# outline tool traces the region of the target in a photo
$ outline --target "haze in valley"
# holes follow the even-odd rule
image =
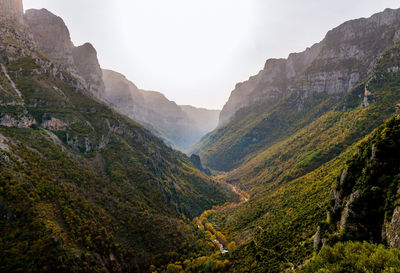
[[[68,26],[75,44],[82,44],[88,41],[94,45],[98,52],[100,63],[103,68],[119,71],[141,88],[148,90],[156,90],[164,93],[166,97],[180,105],[190,105],[212,109],[221,109],[237,82],[246,80],[249,76],[257,73],[264,65],[266,59],[274,57],[287,57],[288,53],[302,51],[307,47],[323,39],[326,31],[349,19],[367,17],[386,8],[397,8],[400,3],[396,0],[354,0],[350,1],[310,0],[306,1],[288,0],[283,1],[267,0],[204,0],[200,1],[186,0],[135,0],[131,1],[119,0],[112,1],[80,0],[24,0],[24,9],[45,8],[62,17]]]

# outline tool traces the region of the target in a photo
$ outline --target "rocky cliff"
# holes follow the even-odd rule
[[[34,9],[26,10],[24,18],[26,24],[30,30],[40,50],[47,56],[63,65],[66,70],[72,74],[82,82],[86,89],[100,99],[104,94],[104,85],[102,81],[102,72],[97,57],[97,53],[93,46],[87,43],[79,47],[75,47],[71,40],[69,31],[62,18],[57,16],[45,9],[38,10]]]
[[[187,107],[182,108],[158,92],[140,90],[122,75],[115,72],[101,69],[95,48],[89,43],[76,47],[72,43],[69,31],[63,20],[45,9],[39,10],[28,10],[25,15],[26,24],[33,35],[38,47],[43,53],[59,63],[70,73],[81,82],[84,87],[96,97],[109,103],[120,112],[143,124],[174,147],[186,151],[203,136],[216,127],[219,112]]]
[[[328,220],[321,225],[314,239],[314,247],[318,249],[325,244],[333,244],[338,241],[353,240],[363,240],[386,244],[392,247],[400,248],[400,182],[398,157],[400,152],[400,116],[397,115],[375,131],[357,146],[357,151],[348,161],[340,177],[338,177],[336,185],[330,192],[331,203],[328,213]]]
[[[105,84],[105,99],[113,105],[116,109],[135,120],[139,121],[149,129],[161,137],[174,147],[184,151],[186,151],[204,135],[216,127],[219,111],[202,109],[186,106],[179,106],[174,102],[169,100],[162,94],[158,92],[142,90],[130,81],[122,74],[109,70],[103,70],[103,80]]]
[[[21,24],[23,23],[23,5],[22,0],[3,0],[1,1],[0,2],[0,18],[5,18],[17,21]]]
[[[219,128],[208,135],[193,149],[194,153],[199,154],[204,165],[212,169],[228,171],[237,168],[246,161],[254,158],[256,154],[292,134],[297,132],[332,109],[343,111],[355,108],[361,105],[367,107],[371,105],[374,97],[369,90],[369,78],[381,56],[399,42],[400,34],[400,10],[386,10],[370,17],[349,21],[328,32],[325,38],[319,43],[314,45],[303,52],[290,54],[287,59],[271,59],[267,61],[263,70],[245,82],[238,84],[220,114]]]
[[[87,85],[87,89],[98,98],[103,98],[105,94],[105,88],[102,77],[102,71],[97,57],[97,53],[94,47],[89,43],[85,43],[84,45],[73,48],[72,53],[73,58],[75,66],[80,74],[85,80]]]
[[[12,20],[0,20],[0,272],[9,272],[148,272],[151,265],[159,267],[171,259],[171,255],[180,257],[201,249],[203,253],[213,253],[214,249],[187,219],[200,215],[202,211],[227,201],[227,191],[195,168],[187,157],[169,147],[143,127],[96,99],[79,84],[80,80],[67,71],[64,64],[49,58],[39,51],[28,29]],[[24,235],[16,237],[14,231]],[[83,63],[89,66],[93,63]]]
[[[221,125],[227,122],[239,109],[250,105],[261,100],[269,107],[290,93],[297,92],[304,98],[316,93],[326,93],[333,96],[345,94],[370,72],[377,57],[396,43],[400,42],[400,32],[399,28],[400,18],[400,10],[387,9],[383,12],[376,14],[369,18],[365,18],[349,21],[328,32],[325,38],[320,42],[300,53],[290,54],[287,59],[271,59],[267,61],[263,70],[245,82],[237,84],[228,101],[221,112],[219,124]],[[304,106],[299,100],[298,109],[302,110]]]

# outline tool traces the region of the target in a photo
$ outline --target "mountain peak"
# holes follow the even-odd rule
[[[0,17],[4,18],[11,19],[18,21],[19,23],[23,23],[23,5],[22,0],[4,0],[0,1]]]

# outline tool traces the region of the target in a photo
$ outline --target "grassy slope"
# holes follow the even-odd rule
[[[347,111],[329,111],[295,134],[269,147],[234,171],[227,175],[227,180],[240,185],[242,189],[248,189],[252,196],[250,201],[238,207],[221,211],[211,218],[211,222],[229,238],[234,238],[243,245],[236,251],[230,254],[235,266],[234,272],[250,271],[255,272],[277,272],[293,265],[298,265],[312,253],[312,236],[316,231],[318,225],[326,216],[326,210],[329,201],[328,194],[340,174],[346,160],[352,153],[355,144],[394,113],[396,102],[400,101],[399,73],[388,73],[388,68],[400,65],[400,49],[396,47],[385,54],[376,67],[374,79],[369,83],[371,105],[364,108],[360,106],[364,89],[364,83],[352,90],[344,100],[338,103],[336,109],[343,109],[343,105],[347,106]]]
[[[320,230],[322,237],[328,238],[327,244],[315,258],[299,272],[316,272],[320,270],[329,270],[329,272],[341,272],[345,270],[351,272],[397,272],[400,266],[400,254],[398,249],[387,249],[382,245],[377,246],[366,243],[351,242],[347,240],[365,240],[375,243],[387,243],[382,237],[382,225],[385,225],[387,230],[393,214],[394,209],[400,205],[400,197],[399,193],[400,177],[399,163],[398,159],[400,151],[400,118],[398,114],[376,130],[358,145],[357,150],[345,164],[346,174],[335,187],[339,197],[345,201],[350,199],[349,194],[360,191],[360,198],[352,209],[356,212],[347,220],[351,228],[345,228],[338,230],[338,224],[342,213],[335,210],[334,202],[330,205],[328,222],[322,223]],[[332,246],[336,241],[341,241]]]
[[[3,49],[10,44],[18,45],[16,52],[0,51],[8,72],[21,92],[25,106],[2,105],[0,114],[18,120],[24,117],[34,118],[38,124],[29,128],[0,128],[5,147],[1,148],[0,173],[0,270],[8,272],[52,272],[56,271],[97,272],[146,271],[151,263],[162,264],[179,257],[210,253],[215,250],[202,240],[203,235],[193,228],[188,218],[196,216],[213,205],[225,202],[229,197],[228,191],[194,168],[186,156],[168,147],[160,140],[132,121],[116,113],[83,91],[76,88],[75,79],[65,72],[52,70],[55,65],[32,49],[23,47],[19,35],[11,35],[0,42]],[[1,86],[0,95],[3,104],[20,100],[2,72],[0,78]],[[53,118],[60,121],[62,126],[49,132],[40,128],[40,124]],[[17,32],[12,28],[10,34]]]
[[[357,70],[364,78],[368,73],[377,56],[393,46],[392,34],[397,30],[397,26],[389,26],[371,27],[363,19],[350,21],[328,32],[322,43],[324,54],[347,54],[340,50],[344,48],[360,48],[365,54],[364,59],[360,60],[356,58],[349,59],[340,57],[327,59],[319,57],[301,71],[292,82],[288,83],[293,91],[276,103],[273,98],[270,102],[261,100],[247,107],[238,110],[228,123],[205,136],[192,151],[200,155],[205,166],[215,170],[224,171],[230,171],[244,164],[266,147],[288,138],[326,113],[343,98],[342,90],[337,90],[338,94],[312,94],[307,97],[307,91],[303,89],[303,81],[308,81],[310,76],[339,71],[350,73]],[[344,33],[347,27],[356,31],[356,39],[348,38]],[[260,93],[265,86],[259,86],[252,92]],[[363,94],[364,90],[360,90],[357,96]],[[303,90],[299,93],[295,90]]]

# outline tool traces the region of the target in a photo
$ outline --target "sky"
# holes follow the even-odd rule
[[[97,50],[101,67],[120,72],[142,89],[162,92],[169,99],[181,105],[190,105],[212,109],[221,109],[227,100],[236,83],[246,80],[263,68],[265,61],[269,58],[286,58],[290,52],[300,52],[323,39],[327,31],[348,20],[363,17],[368,17],[387,8],[400,8],[400,0],[230,0],[46,0],[24,0],[24,8],[45,8],[63,18],[70,31],[72,40],[76,46],[90,41]]]

